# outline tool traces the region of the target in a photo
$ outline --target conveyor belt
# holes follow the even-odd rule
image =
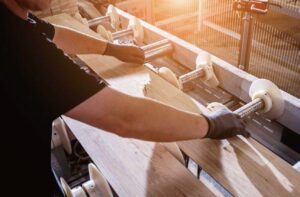
[[[252,139],[234,138],[232,139],[219,141],[209,140],[197,140],[182,142],[178,142],[180,148],[215,179],[234,195],[245,195],[250,193],[256,195],[265,195],[269,194],[274,195],[292,195],[296,196],[299,192],[299,188],[297,185],[297,175],[290,165],[285,162]],[[149,79],[150,71],[142,67],[134,68],[121,63],[114,61],[110,58],[94,55],[80,56],[83,61],[93,68],[96,72],[107,80],[115,87],[128,93],[134,95],[143,96],[143,88]],[[92,151],[91,146],[101,142],[101,138],[95,136],[88,139],[88,133],[92,132],[96,135],[95,129],[91,128],[80,130],[84,125],[78,123],[72,130],[78,130],[78,135],[86,144],[84,145]],[[196,109],[186,103],[178,102],[177,98],[190,99],[177,89],[158,77],[155,78],[162,80],[160,84],[166,87],[174,95],[179,97],[164,98],[175,103],[182,109]],[[115,181],[115,187],[122,185],[117,181],[113,179],[115,174],[112,169],[106,172],[111,181]],[[106,169],[110,166],[104,164],[94,151],[93,160],[97,160],[99,166]],[[236,108],[240,101],[236,101],[234,97],[224,102],[231,106]],[[104,148],[113,149],[108,143]],[[203,104],[211,101],[204,99]],[[79,24],[77,28],[85,29]],[[127,173],[121,171],[117,174]],[[260,126],[258,132],[262,132]],[[105,134],[99,133],[105,138]],[[147,169],[143,167],[142,172]],[[131,151],[127,154],[134,154]],[[84,31],[92,33],[86,29]],[[151,163],[152,159],[147,161]],[[214,98],[210,95],[207,97]],[[133,147],[134,151],[138,151]],[[164,169],[169,170],[165,166]],[[149,170],[152,170],[151,165]],[[87,142],[93,142],[92,144]]]
[[[281,137],[282,133],[286,128],[278,123],[277,122],[268,120],[257,115],[252,115],[246,120],[247,124],[247,128],[250,133],[254,139],[261,143],[274,152],[282,158],[292,164],[300,160],[300,154],[281,142]],[[219,102],[225,105],[233,111],[245,104],[224,90],[220,88],[213,88],[209,87],[199,80],[194,80],[196,81],[191,82],[192,89],[186,92],[190,96],[200,103],[205,106],[212,102]],[[170,57],[164,57],[155,60],[151,62],[154,66],[161,67],[167,67],[171,69],[178,76],[179,76],[188,72],[192,71],[174,60]]]

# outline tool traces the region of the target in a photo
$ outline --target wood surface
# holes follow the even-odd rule
[[[218,141],[208,139],[179,142],[180,148],[196,162],[231,193],[235,196],[300,196],[299,179],[300,181],[300,173],[293,169],[290,165],[262,146],[252,139],[248,140],[242,137],[236,137],[231,139]],[[163,101],[173,106],[190,111],[199,112],[199,108],[204,112],[206,111],[203,106],[199,106],[191,99],[183,93],[145,68],[141,66],[122,63],[112,58],[98,55],[78,56],[102,77],[108,81],[113,87],[129,94],[140,96],[144,94]],[[151,81],[150,85],[146,86],[146,91],[144,91],[144,87],[149,81],[151,74]],[[76,24],[77,28],[82,29],[87,27]],[[75,21],[71,20],[67,23],[75,23]]]
[[[167,150],[162,144],[122,138],[98,129],[64,116],[64,120],[73,133],[112,186],[119,196],[197,196],[201,195],[208,196],[214,196],[214,193],[218,194],[213,187],[208,188],[191,173],[172,155]],[[99,74],[109,82],[111,86],[129,94],[139,96],[143,95],[144,85],[149,82],[149,71],[140,65],[134,65],[121,62],[114,58],[100,55],[82,55],[78,56],[91,67],[95,72]],[[45,19],[48,21],[56,24],[69,26],[98,37],[98,35],[79,22],[68,15],[63,14]],[[131,86],[135,86],[130,92]]]
[[[299,183],[300,177],[300,173],[293,169],[291,165],[287,163],[270,151],[252,139],[246,139],[243,137],[236,137],[229,139],[220,141],[207,139],[178,142],[179,147],[207,172],[231,193],[235,196],[259,196],[300,196],[300,187]],[[145,95],[169,104],[175,107],[188,111],[197,112],[208,113],[207,109],[202,106],[198,106],[191,104],[192,100],[176,88],[158,77],[154,74],[151,74],[151,83],[146,86]]]
[[[160,196],[215,196],[203,183],[199,181],[159,143],[148,142],[137,140],[122,138],[110,133],[95,128],[64,116],[63,118],[76,137],[80,142],[94,162],[101,171],[118,195],[123,197]]]

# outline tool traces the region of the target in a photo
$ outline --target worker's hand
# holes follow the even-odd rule
[[[144,52],[140,47],[133,45],[122,45],[118,44],[108,43],[105,51],[104,54],[105,55],[113,56],[120,60],[124,62],[139,64],[143,64],[145,61],[145,56]]]
[[[232,137],[238,135],[242,135],[249,138],[250,134],[245,130],[245,124],[241,118],[240,119],[239,115],[235,114],[228,109],[226,108],[222,108],[220,109],[215,111],[205,116],[208,120],[209,128],[205,138],[220,139],[224,139]]]

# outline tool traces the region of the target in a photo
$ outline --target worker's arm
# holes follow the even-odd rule
[[[55,33],[54,35],[53,42],[56,44],[58,48],[62,49],[65,53],[70,54],[101,54],[106,55],[113,56],[122,61],[136,63],[140,64],[144,63],[144,53],[142,49],[136,46],[132,45],[124,45],[114,44],[98,38],[88,35],[67,27],[56,25],[54,25],[55,29]]]
[[[216,118],[209,118],[210,122],[203,116],[196,114],[182,111],[155,101],[150,99],[135,97],[124,94],[109,87],[106,88],[68,112],[66,115],[70,117],[81,121],[96,127],[102,129],[112,132],[124,137],[136,138],[145,140],[158,141],[173,141],[193,139],[208,137],[215,138],[216,130],[209,130],[208,122],[212,124],[216,123]],[[229,137],[242,133],[238,131],[233,131],[230,136],[223,133],[223,137]],[[220,134],[230,127],[223,125],[222,130]],[[228,121],[228,125],[234,125],[229,122]],[[232,127],[232,130],[237,129]]]

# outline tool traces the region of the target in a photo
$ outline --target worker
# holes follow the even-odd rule
[[[54,191],[55,183],[52,178],[50,160],[51,125],[53,120],[63,114],[93,126],[116,134],[125,137],[161,142],[206,138],[222,139],[234,136],[239,134],[247,136],[244,124],[240,118],[228,110],[223,109],[204,116],[179,110],[150,99],[135,97],[116,91],[100,79],[81,69],[70,59],[64,54],[98,54],[114,56],[123,61],[142,64],[144,60],[144,53],[138,46],[116,45],[78,32],[65,27],[51,25],[35,17],[29,10],[42,10],[49,7],[51,0],[0,0],[1,26],[1,69],[0,96],[2,118],[0,119],[1,127],[1,170],[2,188],[11,194],[7,196],[52,196]],[[38,194],[36,190],[44,192]],[[19,191],[23,195],[16,195]]]

